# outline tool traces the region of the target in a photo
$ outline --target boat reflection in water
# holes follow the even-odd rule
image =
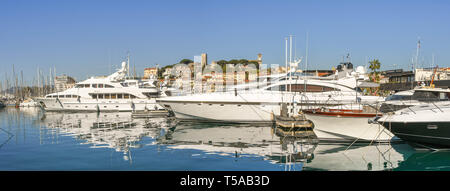
[[[302,170],[387,170],[398,168],[400,162],[407,158],[404,153],[405,149],[394,149],[388,144],[377,144],[359,143],[351,145],[347,144],[341,144],[321,143],[313,131],[307,131],[299,129],[286,129],[263,125],[246,125],[199,123],[178,123],[170,118],[133,119],[130,112],[94,113],[80,113],[47,112],[39,114],[40,118],[37,122],[46,130],[48,137],[69,136],[77,139],[76,144],[83,144],[88,145],[90,149],[107,148],[113,149],[117,152],[123,153],[123,159],[133,164],[132,150],[155,147],[161,148],[157,152],[164,152],[163,156],[177,157],[173,159],[198,163],[197,157],[209,158],[217,162],[217,157],[247,161],[239,164],[249,164],[255,159],[261,159],[271,166],[270,168],[289,171]],[[266,170],[252,165],[238,168],[242,169]],[[183,155],[189,150],[201,151],[192,155]],[[167,168],[172,169],[170,159],[159,165],[168,164]],[[148,152],[148,157],[158,160],[158,156],[154,156],[152,152]],[[180,169],[191,168],[188,164]],[[221,168],[216,166],[211,166],[211,169]],[[43,142],[48,142],[48,139],[43,139]],[[194,169],[196,164],[192,164]]]
[[[271,161],[271,163],[278,163],[286,165],[286,170],[294,170],[301,167],[306,160],[313,158],[313,152],[318,142],[310,139],[314,134],[311,130],[307,133],[293,132],[285,132],[275,129],[270,126],[231,125],[196,123],[179,123],[177,126],[167,133],[166,139],[159,140],[159,144],[165,144],[172,149],[193,149],[200,150],[208,154],[214,154],[239,158],[240,157],[245,157],[264,156],[264,159]],[[289,135],[280,137],[284,133]]]
[[[389,170],[398,167],[399,162],[404,160],[403,155],[392,148],[391,144],[373,144],[363,143],[351,145],[347,144],[320,144],[316,136],[313,131],[307,131],[282,129],[269,126],[225,125],[221,124],[215,125],[196,123],[181,123],[166,134],[165,139],[160,139],[159,144],[168,144],[171,149],[193,149],[200,150],[208,154],[214,154],[237,157],[253,156],[258,155],[274,164],[284,165],[284,170],[330,170],[334,171],[361,170]]]
[[[399,166],[394,170],[399,171],[449,171],[450,169],[450,160],[448,160],[450,157],[450,151],[446,150],[443,150],[439,151],[434,151],[432,152],[426,151],[411,153],[411,155],[410,156],[406,158],[406,160],[401,162]]]
[[[49,129],[58,130],[57,134],[61,136],[62,135],[75,137],[76,139],[85,141],[87,141],[81,144],[89,144],[91,148],[113,148],[117,152],[123,152],[125,161],[131,158],[130,148],[140,148],[144,146],[140,142],[145,136],[156,140],[159,136],[163,136],[167,128],[171,126],[172,121],[170,119],[162,118],[140,119],[133,119],[131,116],[131,112],[122,112],[100,113],[93,112],[87,113],[75,113],[53,112],[45,112],[41,119],[41,123]]]
[[[372,144],[362,143],[360,144],[355,144],[350,146],[347,144],[319,144],[315,150],[315,159],[305,165],[305,170],[316,170],[339,171],[371,171],[392,170],[398,167],[401,162],[406,158],[403,152],[405,150],[413,150],[413,148],[406,144],[402,143],[395,143],[404,149],[400,152],[393,148],[394,145],[384,144]]]

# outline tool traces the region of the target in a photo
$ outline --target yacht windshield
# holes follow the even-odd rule
[[[387,96],[386,101],[401,100],[411,100],[412,96],[408,95],[392,95],[388,97]]]

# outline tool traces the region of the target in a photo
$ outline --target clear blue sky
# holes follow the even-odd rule
[[[129,49],[131,53],[131,60],[140,74],[145,67],[152,67],[157,63],[161,66],[175,63],[184,58],[191,58],[204,52],[208,53],[209,61],[213,60],[241,58],[251,59],[256,58],[257,53],[263,53],[263,64],[284,64],[284,39],[289,33],[296,36],[297,56],[305,56],[305,35],[309,31],[309,69],[329,69],[339,63],[344,55],[349,52],[355,65],[366,65],[366,60],[376,58],[380,60],[383,69],[401,68],[410,69],[411,58],[415,54],[417,39],[420,35],[422,45],[421,54],[422,65],[430,66],[431,54],[435,54],[436,65],[449,67],[450,57],[450,2],[446,0],[440,1],[427,0],[417,1],[352,1],[348,0],[332,1],[311,0],[307,1],[223,0],[192,0],[138,1],[88,0],[57,0],[53,1],[41,0],[0,0],[0,81],[5,80],[5,73],[12,74],[12,64],[17,71],[23,70],[26,80],[33,80],[38,66],[47,74],[50,67],[56,67],[58,75],[64,73],[75,77],[79,80],[83,80],[88,76],[109,74],[111,63],[117,68]]]

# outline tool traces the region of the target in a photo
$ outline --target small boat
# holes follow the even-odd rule
[[[168,117],[170,114],[167,110],[163,109],[159,109],[157,110],[152,110],[136,111],[132,112],[131,116],[133,117],[131,118],[151,118],[164,117]]]
[[[361,142],[371,142],[388,143],[397,140],[397,138],[393,139],[394,135],[385,128],[377,123],[373,123],[373,118],[382,116],[383,115],[375,110],[377,109],[367,105],[354,104],[350,105],[345,105],[336,107],[332,107],[316,109],[309,109],[303,110],[307,118],[313,122],[315,126],[314,130],[319,138],[323,141],[327,140],[334,141],[343,141],[352,142],[356,141]]]
[[[433,149],[450,148],[450,101],[445,104],[440,104],[438,105],[434,103],[424,104],[403,109],[397,111],[391,115],[386,115],[378,119],[377,122],[385,127],[398,137],[409,143],[415,147]]]
[[[34,99],[28,98],[30,99],[27,99],[23,101],[19,104],[19,107],[38,107],[39,105],[38,103],[33,100]]]
[[[0,103],[0,108],[4,108],[6,106],[1,100]]]

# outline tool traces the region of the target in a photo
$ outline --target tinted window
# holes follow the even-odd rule
[[[289,91],[296,92],[305,92],[306,89],[306,92],[320,92],[337,91],[341,91],[338,89],[324,86],[316,85],[306,85],[306,88],[304,84],[291,84],[293,85],[288,85],[287,88]],[[286,87],[286,85],[278,85],[280,86],[275,86],[267,89],[267,90],[278,91],[285,91]]]
[[[412,96],[406,95],[392,95],[388,97],[387,96],[386,101],[395,100],[411,100]]]
[[[439,92],[435,92],[419,91],[415,91],[412,97],[414,100],[423,101],[438,101],[439,99]]]

